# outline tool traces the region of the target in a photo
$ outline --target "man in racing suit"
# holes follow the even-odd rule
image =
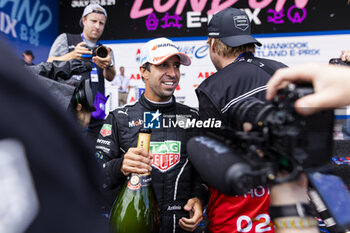
[[[204,120],[209,118],[213,118],[221,120],[225,126],[235,128],[237,118],[239,113],[235,113],[235,103],[243,100],[247,98],[255,98],[265,101],[266,82],[278,68],[285,67],[285,65],[279,62],[271,60],[258,58],[254,56],[255,48],[255,44],[261,46],[261,43],[252,37],[250,33],[250,22],[248,17],[245,12],[234,8],[227,8],[214,15],[208,25],[208,39],[210,58],[215,67],[218,71],[214,74],[202,82],[196,91],[199,102],[199,110],[200,118]],[[213,233],[228,233],[247,232],[252,233],[259,232],[272,233],[274,231],[268,211],[270,202],[269,195],[269,190],[267,187],[259,186],[244,195],[228,196],[211,187],[210,188],[210,199],[208,205],[208,210],[209,230]]]
[[[122,107],[115,110],[109,114],[100,132],[96,147],[98,159],[103,163],[106,179],[105,189],[117,190],[126,182],[127,176],[131,173],[145,173],[151,171],[152,183],[160,212],[160,233],[194,231],[202,219],[202,207],[205,201],[207,192],[201,182],[199,177],[188,159],[186,151],[186,144],[188,139],[195,135],[195,129],[182,124],[193,119],[197,120],[198,115],[196,110],[176,102],[173,93],[179,81],[180,76],[179,65],[190,65],[191,61],[187,55],[180,53],[172,41],[165,38],[159,38],[150,41],[144,45],[141,51],[141,64],[140,71],[145,84],[145,92],[135,104]],[[149,123],[153,124],[151,138],[150,150],[152,154],[136,147],[139,129]],[[150,116],[144,118],[144,114]],[[144,122],[146,118],[149,122]]]

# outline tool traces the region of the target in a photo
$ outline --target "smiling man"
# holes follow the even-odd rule
[[[180,65],[191,65],[191,60],[187,55],[179,52],[176,46],[171,40],[164,38],[158,38],[148,42],[141,48],[141,59],[140,70],[145,86],[145,92],[135,104],[118,108],[109,114],[97,140],[96,154],[104,169],[106,176],[105,188],[111,192],[115,191],[112,196],[113,200],[130,173],[145,173],[151,171],[152,183],[160,212],[160,233],[194,231],[202,219],[202,207],[205,203],[207,193],[192,165],[188,159],[186,148],[187,140],[195,135],[195,128],[186,129],[177,125],[172,127],[163,127],[162,118],[175,122],[185,119],[197,119],[198,115],[196,110],[182,104],[177,103],[173,94],[180,80]],[[139,129],[143,127],[148,127],[152,128],[150,148],[151,153],[147,153],[145,150],[136,148]]]
[[[83,29],[82,34],[74,34],[64,33],[58,36],[52,45],[47,62],[51,62],[55,60],[62,61],[66,61],[74,59],[81,62],[92,61],[93,65],[91,72],[85,72],[81,74],[74,75],[71,79],[79,83],[81,80],[90,79],[90,83],[95,100],[94,103],[96,111],[92,113],[88,131],[88,136],[91,140],[92,143],[95,143],[97,138],[98,133],[103,123],[103,120],[105,116],[103,107],[106,101],[105,95],[104,79],[111,81],[113,80],[116,73],[114,66],[114,57],[111,49],[107,47],[108,53],[107,57],[92,56],[92,50],[100,45],[99,40],[103,33],[107,19],[107,13],[104,8],[97,4],[91,4],[86,6],[80,20],[80,25]]]

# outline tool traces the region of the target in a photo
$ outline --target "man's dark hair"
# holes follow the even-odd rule
[[[141,66],[148,71],[150,71],[150,67],[151,63],[147,62]]]
[[[150,69],[151,63],[147,62],[141,66],[143,68],[150,72]],[[141,75],[142,81],[144,81],[144,79]]]

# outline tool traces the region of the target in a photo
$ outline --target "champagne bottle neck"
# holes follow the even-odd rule
[[[138,148],[142,148],[146,150],[148,152],[149,152],[150,142],[151,134],[149,133],[139,133],[138,137],[138,141],[137,146]]]
[[[149,186],[151,183],[152,177],[151,179],[151,174],[152,173],[148,172],[143,174],[131,173],[128,177],[128,184],[127,186],[129,189],[136,190],[144,186]],[[142,148],[148,152],[149,152],[150,142],[151,135],[149,131],[145,130],[140,132],[138,136],[137,148]]]

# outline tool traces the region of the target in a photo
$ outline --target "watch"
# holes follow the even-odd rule
[[[105,68],[107,69],[111,69],[114,65],[113,59],[112,61],[111,59],[111,64],[110,65]]]
[[[315,216],[315,214],[312,208],[309,204],[303,203],[297,203],[295,204],[288,205],[274,206],[270,206],[269,209],[269,213],[272,219],[280,217],[300,217],[311,216]]]

